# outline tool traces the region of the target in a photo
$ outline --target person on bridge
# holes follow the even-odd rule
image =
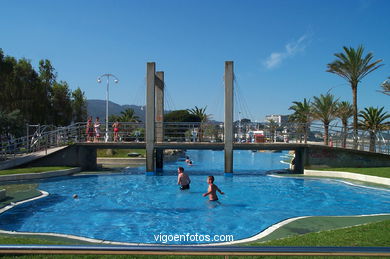
[[[87,142],[92,142],[93,138],[94,128],[92,122],[92,116],[89,116],[87,121],[86,128],[86,132],[87,138],[86,136]]]
[[[190,183],[191,181],[189,177],[185,172],[184,174],[184,168],[182,167],[178,167],[178,179],[177,184],[181,186],[180,189],[181,190],[185,190],[190,188]]]
[[[113,127],[114,135],[114,142],[117,142],[119,137],[118,132],[119,134],[119,122],[117,121],[111,126]]]
[[[94,122],[95,137],[94,142],[98,142],[100,137],[100,124],[99,117],[96,117],[95,124]]]

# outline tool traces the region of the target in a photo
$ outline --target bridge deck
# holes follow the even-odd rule
[[[233,143],[233,149],[238,150],[294,150],[303,148],[308,146],[307,144],[293,143]],[[224,143],[197,142],[155,142],[155,148],[166,149],[197,149],[204,150],[208,149],[217,150],[224,150]],[[84,146],[88,146],[97,148],[102,149],[146,149],[146,142],[102,142],[94,143],[88,142],[90,143],[78,143],[78,145]]]

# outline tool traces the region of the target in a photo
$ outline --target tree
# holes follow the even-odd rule
[[[3,111],[0,111],[0,136],[4,136],[8,137],[10,136],[19,137],[23,135],[23,129],[24,124],[19,110],[14,110],[13,112],[7,113]]]
[[[164,115],[164,122],[201,122],[201,120],[198,116],[191,114],[190,114],[188,110],[173,110],[175,111],[171,111]],[[173,124],[168,126],[170,127],[165,129],[165,135],[169,138],[174,138],[178,140],[185,140],[186,136],[186,131],[189,129],[186,127],[181,126],[183,125],[177,124],[178,125]],[[192,128],[191,130],[191,136],[192,134]]]
[[[303,102],[294,101],[292,106],[289,107],[289,110],[293,110],[294,112],[293,114],[289,116],[289,120],[292,122],[298,123],[298,129],[302,130],[304,135],[304,142],[306,145],[307,141],[308,131],[310,127],[310,124],[312,120],[312,112],[311,107],[310,100],[308,101],[305,97]]]
[[[202,123],[207,122],[210,117],[210,115],[206,114],[206,112],[207,106],[203,108],[198,108],[196,105],[195,108],[189,109],[186,110],[189,112],[189,113],[198,117]]]
[[[73,114],[72,118],[74,122],[82,122],[87,120],[87,101],[85,97],[85,93],[79,88],[78,88],[72,92],[72,102],[71,100]]]
[[[134,109],[130,108],[128,108],[123,111],[121,111],[120,121],[125,122],[139,122],[139,117],[136,115],[135,114]]]
[[[243,124],[247,124],[251,123],[251,120],[246,118],[242,118],[244,119],[241,119],[241,123]]]
[[[352,90],[353,102],[353,108],[354,112],[353,117],[354,141],[354,145],[356,149],[357,143],[358,114],[357,101],[357,93],[358,83],[367,75],[382,66],[384,64],[378,64],[383,61],[381,59],[371,62],[373,58],[373,54],[369,53],[363,57],[364,50],[363,46],[359,46],[356,50],[350,46],[349,48],[344,46],[343,48],[345,53],[336,53],[335,55],[338,59],[327,65],[327,72],[333,73],[338,75],[347,80],[350,84]]]
[[[342,133],[342,147],[344,148],[346,147],[346,143],[348,127],[348,122],[349,118],[353,116],[353,108],[352,104],[346,101],[338,102],[336,115],[341,121],[343,126]]]
[[[121,116],[112,114],[108,116],[108,121],[111,122],[115,122],[119,121],[117,122],[121,121]]]
[[[39,60],[39,77],[41,81],[41,93],[44,97],[42,99],[39,103],[40,108],[45,116],[43,123],[47,124],[52,122],[57,119],[51,116],[54,115],[50,112],[52,108],[53,88],[56,82],[57,74],[49,59]]]
[[[324,125],[324,144],[328,146],[329,140],[329,126],[330,122],[336,118],[337,105],[338,101],[337,99],[336,101],[334,95],[328,93],[325,95],[322,94],[318,97],[314,97],[313,96],[314,100],[312,104],[312,112],[313,118],[321,121]]]
[[[199,141],[202,141],[203,137],[204,125],[208,121],[211,116],[211,115],[206,114],[206,112],[207,106],[203,108],[198,108],[196,105],[195,108],[191,109],[187,109],[190,114],[197,116],[200,120],[200,122],[201,122],[199,127],[198,132]]]
[[[275,120],[271,119],[267,121],[269,122],[268,123],[266,127],[267,127],[270,132],[271,138],[271,142],[275,142],[275,133],[277,129],[279,126],[279,125]]]
[[[382,89],[382,91],[379,91],[385,94],[390,96],[390,77],[388,77],[388,79],[384,81],[381,85]]]
[[[374,153],[375,149],[376,135],[378,131],[385,130],[388,126],[389,122],[385,123],[386,119],[390,118],[390,114],[387,114],[387,112],[383,112],[384,107],[379,108],[369,107],[368,107],[359,113],[359,118],[360,116],[361,120],[359,120],[359,125],[361,129],[368,130],[370,135],[370,143],[369,150]]]
[[[52,107],[53,123],[58,126],[65,126],[70,124],[72,120],[72,113],[71,94],[69,90],[68,84],[62,81],[59,83],[55,82],[53,86],[52,93]]]
[[[201,119],[197,116],[190,113],[189,112],[188,110],[173,110],[175,111],[171,111],[164,115],[164,121],[167,122],[201,122]]]

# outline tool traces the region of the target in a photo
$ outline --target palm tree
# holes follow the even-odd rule
[[[324,144],[328,146],[329,140],[329,126],[330,122],[336,118],[336,113],[338,100],[335,100],[334,95],[328,93],[325,95],[322,94],[318,97],[314,97],[313,96],[314,100],[312,104],[312,110],[313,118],[316,119],[321,120],[324,125]]]
[[[388,79],[384,81],[381,85],[382,89],[382,91],[378,91],[383,93],[390,96],[390,77],[388,77]]]
[[[189,109],[186,110],[191,114],[196,116],[200,119],[202,123],[207,121],[209,119],[210,115],[207,115],[206,112],[207,106],[203,108],[198,108],[196,105],[195,108]]]
[[[134,109],[130,108],[128,108],[123,111],[121,111],[120,121],[125,122],[139,122],[139,117],[136,115],[135,114]]]
[[[207,122],[211,116],[207,114],[206,113],[207,106],[203,108],[198,108],[196,105],[195,108],[189,109],[187,109],[188,112],[193,115],[197,116],[200,120],[201,122],[199,128],[198,137],[199,135],[199,139],[200,143],[202,141],[203,133],[203,124]]]
[[[353,109],[352,104],[346,101],[338,102],[336,115],[341,121],[343,126],[342,133],[342,147],[345,148],[346,148],[346,142],[348,127],[348,122],[349,118],[353,116]]]
[[[370,145],[369,150],[372,152],[376,151],[375,150],[375,144],[376,136],[377,132],[383,130],[387,128],[389,122],[383,122],[387,119],[390,118],[390,114],[387,114],[387,112],[383,112],[384,107],[379,108],[369,107],[364,109],[364,110],[360,112],[359,116],[362,120],[359,120],[359,125],[362,129],[367,130],[369,131],[370,135]]]
[[[279,125],[275,120],[271,119],[269,120],[268,121],[268,125],[266,126],[270,132],[271,138],[271,142],[275,142],[275,133],[277,129],[279,126]]]
[[[354,143],[355,149],[357,146],[358,110],[357,105],[357,93],[358,83],[368,74],[382,66],[383,64],[377,65],[382,61],[381,59],[371,62],[373,58],[373,53],[368,53],[364,58],[363,55],[364,50],[363,46],[359,46],[356,50],[350,46],[349,48],[344,46],[343,48],[345,53],[336,53],[335,55],[338,59],[327,65],[328,69],[327,72],[333,73],[338,75],[342,77],[348,81],[352,89],[353,103],[353,113]]]
[[[293,110],[294,112],[289,118],[290,121],[298,123],[299,127],[300,128],[301,128],[304,134],[304,142],[306,145],[307,141],[308,132],[312,118],[312,113],[311,109],[310,100],[308,102],[305,97],[303,102],[294,101],[292,106],[288,108],[290,109],[288,110]]]

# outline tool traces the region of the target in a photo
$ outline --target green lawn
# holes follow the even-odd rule
[[[264,242],[253,242],[246,245],[255,246],[367,246],[390,247],[390,220],[383,221],[356,226],[333,230],[323,231],[315,233],[311,233],[275,240]]]
[[[0,189],[5,189],[6,191],[6,199],[1,201],[0,202],[0,208],[4,207],[8,205],[12,202],[16,203],[16,202],[32,198],[41,195],[41,193],[37,190],[36,189],[38,185],[39,184],[11,184],[3,185],[5,184],[1,185],[0,184]]]
[[[109,157],[124,158],[128,158],[128,153],[138,153],[142,155],[139,157],[145,157],[146,151],[145,149],[112,149],[112,154],[106,151],[109,149],[98,149],[97,152],[97,157]]]
[[[32,173],[38,173],[52,171],[68,169],[72,168],[73,167],[57,166],[55,167],[38,167],[22,168],[14,169],[0,170],[0,175],[21,174]]]
[[[329,171],[335,171],[348,172],[361,174],[375,176],[381,177],[390,178],[390,167],[377,167],[373,168],[328,168],[316,169],[314,170]]]

